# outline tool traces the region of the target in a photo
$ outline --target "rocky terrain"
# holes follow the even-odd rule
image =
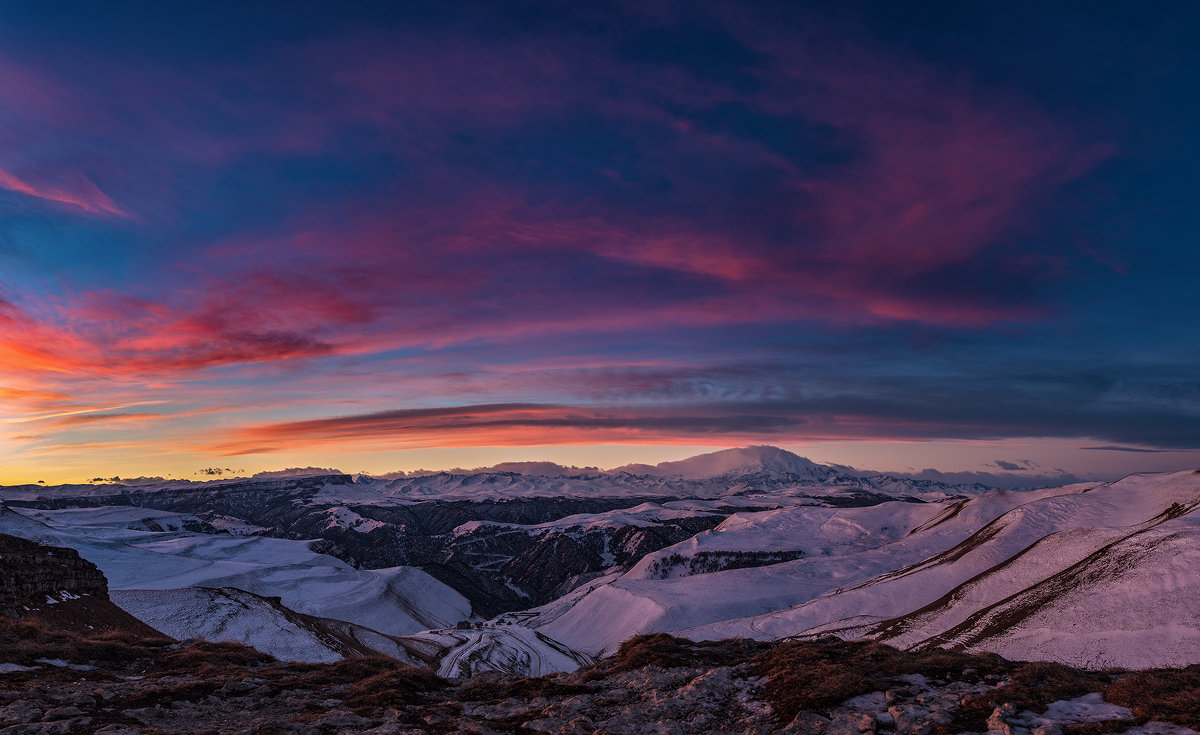
[[[625,643],[615,655],[575,672],[528,678],[489,672],[468,679],[447,680],[390,659],[350,658],[331,664],[285,664],[240,645],[118,635],[74,635],[23,622],[0,622],[0,734],[101,733],[108,735],[334,733],[420,734],[471,733],[642,733],[659,735],[711,733],[769,733],[937,735],[966,732],[1023,733],[1191,733],[1200,723],[1200,666],[1182,670],[1086,672],[1055,664],[1018,664],[993,656],[942,652],[906,653],[884,645],[833,640],[766,644],[739,639],[700,644],[663,635],[642,636]]]

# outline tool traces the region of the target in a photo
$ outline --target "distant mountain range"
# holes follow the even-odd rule
[[[21,486],[0,489],[0,532],[75,550],[106,573],[114,602],[151,626],[179,637],[233,638],[287,659],[320,661],[374,650],[458,677],[489,668],[529,674],[576,668],[640,633],[667,632],[700,640],[735,636],[763,639],[828,635],[879,639],[915,649],[942,645],[1095,666],[1144,666],[1200,662],[1200,523],[1191,515],[1200,502],[1200,473],[1139,474],[1114,483],[1088,483],[1028,491],[849,473],[773,447],[753,446],[654,465],[630,465],[603,472],[536,462],[490,470],[387,478],[334,474],[136,485]]]

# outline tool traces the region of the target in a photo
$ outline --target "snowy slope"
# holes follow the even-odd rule
[[[1200,554],[1200,477],[1195,473],[1133,476],[1080,497],[1102,507],[1114,503],[1139,508],[1123,519],[1115,509],[1106,519],[1109,524],[1095,524],[1051,533],[998,567],[975,577],[923,609],[863,630],[864,634],[904,646],[950,645],[978,650],[992,650],[1014,658],[1048,657],[1083,666],[1138,666],[1151,659],[1162,665],[1182,665],[1200,660],[1200,584],[1195,577]],[[1135,520],[1156,507],[1160,513],[1140,522]]]
[[[895,504],[881,512],[875,507],[835,510],[818,507],[801,507],[735,519],[729,530],[695,539],[697,546],[706,543],[725,548],[761,550],[803,549],[807,542],[810,554],[796,560],[771,565],[665,579],[648,579],[647,566],[640,564],[618,580],[595,589],[539,629],[574,649],[597,655],[614,650],[622,640],[639,633],[677,630],[788,609],[925,560],[962,542],[995,518],[1032,499],[1061,490],[1023,492],[995,491],[969,500],[938,504]],[[756,520],[764,525],[765,534],[755,533]],[[544,623],[535,617],[529,624],[540,627]],[[732,535],[729,544],[720,540],[724,534]],[[901,602],[898,612],[912,610]],[[913,530],[900,538],[894,538],[909,528]],[[747,634],[740,627],[734,635]]]
[[[731,515],[713,530],[700,533],[685,541],[647,555],[624,576],[625,580],[657,578],[653,571],[663,567],[665,561],[673,557],[695,558],[699,555],[738,554],[793,551],[808,557],[843,556],[856,551],[873,548],[897,540],[922,523],[931,519],[943,509],[940,505],[893,502],[860,508],[834,508],[805,506],[755,512],[741,512]]]
[[[684,632],[696,639],[739,635],[766,638],[834,632],[847,637],[874,637],[903,647],[941,645],[993,651],[1015,658],[1048,658],[1082,665],[1161,666],[1200,661],[1200,580],[1195,564],[1200,558],[1200,520],[1193,512],[1200,503],[1200,475],[1193,472],[1137,475],[1089,490],[1041,497],[1001,515],[955,547],[904,568],[872,578],[784,610],[698,626]]]
[[[1200,519],[1191,516],[1123,537],[1009,599],[981,608],[964,622],[924,641],[922,645],[940,644],[996,652],[1014,659],[1047,658],[1083,666],[1102,667],[1184,666],[1200,661],[1200,585],[1194,577],[1200,566]]]
[[[165,590],[128,590],[111,592],[111,599],[121,608],[164,633],[178,639],[200,638],[205,640],[241,642],[284,661],[328,662],[355,655],[383,654],[417,666],[424,664],[393,639],[370,629],[341,621],[298,614],[276,601],[233,588],[193,588]]]
[[[104,572],[112,590],[149,589],[161,590],[191,587],[232,587],[266,597],[280,597],[286,606],[301,613],[342,620],[396,635],[449,625],[471,617],[470,605],[464,597],[419,569],[408,567],[368,570],[357,570],[339,559],[312,551],[308,542],[272,538],[147,531],[136,528],[149,513],[160,525],[170,515],[133,507],[101,508],[56,511],[0,508],[0,532],[75,549]]]
[[[583,532],[606,528],[620,528],[628,526],[639,528],[652,527],[665,521],[717,514],[718,501],[673,501],[666,503],[642,503],[632,507],[595,513],[575,514],[538,524],[522,524],[487,521],[470,521],[454,528],[452,534],[459,536],[474,532],[485,527],[516,530],[535,535],[550,531],[568,531]]]
[[[433,644],[441,650],[435,664],[438,675],[453,678],[466,678],[482,671],[497,671],[524,676],[539,676],[557,672],[572,671],[593,661],[591,657],[573,651],[542,633],[525,626],[491,622],[466,629],[445,629],[401,637],[400,641],[407,645]]]

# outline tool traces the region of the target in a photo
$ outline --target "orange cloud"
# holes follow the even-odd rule
[[[344,449],[385,448],[545,445],[621,443],[678,443],[682,438],[692,443],[726,443],[739,438],[790,435],[807,422],[796,416],[741,413],[716,408],[694,407],[683,409],[614,409],[523,403],[499,403],[436,408],[394,410],[357,415],[276,423],[249,427],[223,434],[223,440],[205,449],[226,456],[267,453],[309,446],[335,444]]]

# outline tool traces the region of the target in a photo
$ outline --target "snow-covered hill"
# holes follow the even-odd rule
[[[335,661],[347,656],[386,655],[413,665],[424,665],[424,660],[414,655],[394,638],[353,623],[301,614],[283,605],[278,598],[267,598],[234,588],[187,587],[180,589],[152,590],[114,590],[109,597],[122,609],[167,635],[180,639],[198,638],[215,641],[232,641],[245,644],[284,661],[317,662]]]
[[[544,604],[616,566],[626,568],[645,555],[711,528],[731,513],[802,505],[867,506],[895,499],[931,501],[977,494],[987,488],[847,475],[773,447],[749,447],[707,454],[632,474],[628,471],[573,470],[546,463],[520,463],[478,472],[460,471],[388,479],[339,475],[313,475],[124,486],[118,485],[0,488],[0,498],[17,506],[89,515],[86,523],[96,526],[104,512],[108,508],[134,506],[163,513],[142,530],[185,530],[197,533],[323,541],[319,549],[363,570],[416,566],[467,597],[477,613],[491,615]],[[269,596],[272,591],[230,575],[211,574],[204,580],[168,584],[233,586]],[[788,554],[721,559],[724,566],[759,564],[791,558]],[[304,610],[326,616],[330,609]]]
[[[0,508],[0,532],[76,550],[86,559],[96,564],[108,579],[110,590],[173,590],[202,587],[239,589],[264,597],[278,597],[288,609],[314,616],[336,619],[396,635],[446,626],[471,617],[470,604],[462,595],[418,569],[407,567],[371,570],[357,569],[337,558],[310,550],[311,542],[259,537],[242,537],[177,530],[147,530],[151,526],[161,529],[183,528],[189,517],[143,508],[98,508],[50,510]]]
[[[439,675],[452,678],[466,678],[483,671],[496,671],[524,676],[540,676],[557,672],[569,672],[594,661],[590,656],[572,650],[542,633],[523,625],[500,622],[489,622],[459,629],[446,629],[426,632],[396,639],[402,644],[411,648],[438,651],[431,662]]]
[[[765,639],[826,635],[879,639],[907,648],[950,646],[1026,659],[1048,658],[1081,665],[1142,667],[1200,661],[1200,472],[1135,475],[1115,482],[1014,492],[876,476],[851,476],[771,447],[747,447],[676,462],[575,475],[531,462],[519,472],[446,473],[387,479],[339,475],[129,488],[97,487],[0,490],[0,532],[76,549],[108,575],[115,599],[178,635],[226,635],[268,647],[282,657],[320,660],[366,649],[430,663],[449,676],[489,668],[528,675],[570,669],[639,633],[667,632],[700,640],[734,637]],[[175,608],[206,612],[172,617]]]
[[[570,647],[599,655],[635,633],[667,631],[701,640],[734,637],[766,639],[834,633],[848,638],[872,637],[905,647],[949,646],[994,651],[1019,659],[1048,658],[1081,665],[1146,667],[1200,662],[1200,515],[1200,473],[1136,475],[1102,486],[1073,486],[1020,493],[1001,491],[908,514],[890,513],[887,506],[841,510],[803,508],[734,517],[712,531],[648,557],[623,576],[592,590],[573,604],[529,623]],[[702,550],[806,548],[817,553],[769,566],[658,579],[649,571],[671,554],[694,555]]]

